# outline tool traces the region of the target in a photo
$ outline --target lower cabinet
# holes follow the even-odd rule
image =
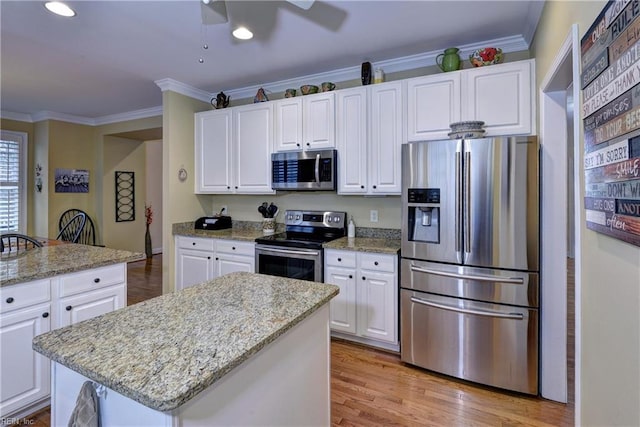
[[[334,335],[387,349],[398,350],[398,301],[397,256],[392,254],[384,254],[325,249],[325,282],[337,285],[341,292],[330,302],[330,324]]]
[[[176,248],[176,290],[180,290],[190,286],[196,285],[226,274],[239,271],[254,272],[255,268],[255,246],[253,242],[244,242],[232,240],[182,236],[175,236]]]
[[[126,306],[126,263],[87,270],[21,284],[0,287],[0,418],[10,417],[19,418],[34,412],[49,404],[50,386],[50,362],[48,358],[32,350],[32,340],[36,336],[54,329],[92,318]]]

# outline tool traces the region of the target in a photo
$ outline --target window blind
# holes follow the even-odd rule
[[[25,169],[26,149],[26,136],[18,133],[8,132],[3,131],[0,140],[0,233],[15,232],[24,232],[26,229],[26,201],[25,187],[26,173]]]

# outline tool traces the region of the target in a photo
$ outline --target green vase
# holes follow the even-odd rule
[[[459,69],[461,62],[459,54],[458,56],[459,48],[449,48],[444,50],[444,53],[440,54],[436,57],[436,62],[442,71],[448,72],[449,71],[455,71]]]

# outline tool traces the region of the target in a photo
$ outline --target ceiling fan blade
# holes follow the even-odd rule
[[[285,0],[288,2],[302,9],[307,10],[311,8],[315,0]]]
[[[224,0],[209,0],[207,3],[200,1],[201,8],[202,22],[204,25],[208,25],[219,24],[228,22],[228,18],[227,14],[226,3]]]

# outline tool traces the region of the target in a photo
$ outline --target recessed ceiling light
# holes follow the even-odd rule
[[[232,32],[233,36],[239,39],[243,40],[247,40],[253,38],[253,34],[250,30],[245,27],[240,26]]]
[[[75,11],[68,6],[64,3],[56,1],[45,2],[45,7],[51,12],[61,16],[68,17],[72,17],[76,15]]]

